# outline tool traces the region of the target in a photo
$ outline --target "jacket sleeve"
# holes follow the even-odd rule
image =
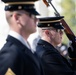
[[[0,75],[5,75],[5,74],[8,70],[8,69],[12,70],[10,71],[14,73],[13,69],[14,69],[17,64],[16,64],[18,60],[18,53],[14,50],[11,48],[3,48],[0,52]]]

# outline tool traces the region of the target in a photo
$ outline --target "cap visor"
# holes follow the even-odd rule
[[[63,29],[65,28],[61,25],[56,25],[58,26],[53,26],[54,28],[59,29]]]
[[[26,11],[32,14],[37,15],[41,15],[34,9],[32,9],[28,10],[30,9],[25,9]]]

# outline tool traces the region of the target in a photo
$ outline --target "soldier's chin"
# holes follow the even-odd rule
[[[56,45],[59,46],[61,45],[61,42],[60,42]]]
[[[35,29],[30,33],[33,34],[36,32],[36,29]]]

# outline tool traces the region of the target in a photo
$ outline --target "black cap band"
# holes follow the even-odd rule
[[[31,4],[29,7],[29,5],[25,5],[21,4],[19,5],[6,5],[5,7],[5,11],[10,10],[10,11],[15,10],[19,10],[26,9],[30,9],[28,10],[34,9],[34,5]]]
[[[61,21],[63,17],[63,16],[59,17],[45,17],[39,18],[39,20],[38,27],[42,28],[43,27],[53,27],[57,29],[64,29],[63,25],[62,25]]]
[[[5,11],[11,11],[20,10],[24,10],[32,14],[36,15],[40,15],[36,10],[34,7],[34,3],[36,0],[31,1],[31,0],[26,1],[28,0],[3,0],[5,3]]]
[[[38,27],[42,28],[43,27],[53,27],[57,29],[64,29],[64,28],[60,22],[55,22],[53,23],[40,23],[39,22]]]

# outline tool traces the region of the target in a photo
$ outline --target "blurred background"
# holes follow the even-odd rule
[[[64,18],[67,23],[74,33],[76,36],[76,0],[52,0],[52,3],[60,14],[62,16],[64,16]],[[9,31],[8,23],[6,21],[4,9],[4,2],[3,4],[0,0],[0,48],[2,48],[3,44],[7,41],[5,40]],[[51,8],[51,4],[47,9],[47,7],[43,2],[43,0],[38,0],[40,1],[35,2],[35,6],[37,10],[41,15],[42,16],[54,16],[54,11],[52,7]],[[38,32],[37,32],[33,34],[29,37],[28,41],[29,40],[32,44],[32,40],[38,36]],[[68,40],[69,41],[65,34],[64,35],[63,43],[66,44],[68,44]],[[33,38],[30,37],[34,36],[33,37]]]

